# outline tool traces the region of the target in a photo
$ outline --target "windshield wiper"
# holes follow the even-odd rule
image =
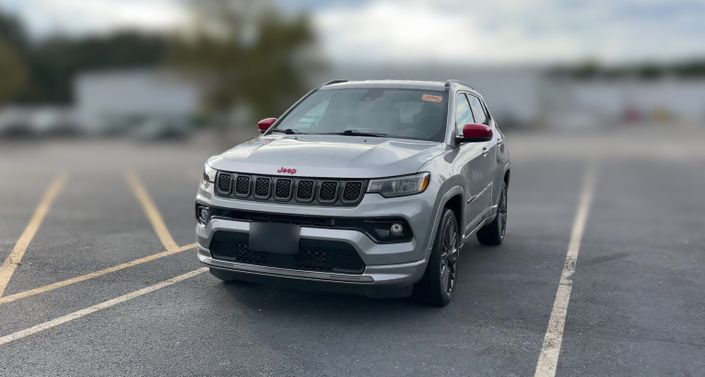
[[[276,132],[288,134],[301,134],[301,132],[297,130],[289,128],[281,130],[279,129],[274,129],[270,132]]]
[[[357,130],[352,129],[348,129],[341,132],[328,133],[326,134],[332,135],[336,135],[357,136],[378,137],[385,137],[389,135],[385,133],[383,133],[361,132]]]

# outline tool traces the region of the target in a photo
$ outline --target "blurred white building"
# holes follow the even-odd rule
[[[437,65],[399,65],[337,66],[332,68],[320,81],[334,78],[356,80],[383,79],[399,79],[444,81],[450,79],[455,79],[463,81],[479,91],[486,98],[493,113],[501,123],[508,128],[527,127],[533,126],[540,117],[541,106],[541,87],[545,80],[544,70],[539,68],[515,67],[472,67],[456,65],[439,64]]]
[[[200,102],[200,91],[182,77],[164,70],[115,70],[113,71],[85,72],[78,75],[74,82],[75,113],[88,133],[99,133],[110,127],[124,127],[131,119],[150,118],[191,118],[198,113]]]
[[[439,64],[423,66],[418,65],[396,66],[392,65],[348,66],[337,66],[324,75],[325,79],[337,78],[346,79],[384,79],[445,80],[451,78],[465,81],[484,95],[494,115],[505,129],[544,127],[563,130],[598,129],[604,127],[614,127],[627,122],[655,122],[666,123],[675,122],[705,125],[705,80],[667,78],[656,80],[646,80],[631,78],[582,80],[572,78],[553,77],[548,69],[539,67],[513,67],[509,66],[493,67],[457,66]]]
[[[588,120],[587,115],[591,114],[595,125],[575,125],[581,128],[596,128],[608,126],[616,122],[655,122],[670,123],[675,122],[702,125],[705,118],[705,79],[687,79],[666,78],[655,80],[642,80],[630,78],[620,79],[594,79],[590,80],[558,79],[548,80],[543,94],[545,107],[543,112],[547,115],[546,120],[552,127],[569,128],[561,114],[572,114],[573,118]]]

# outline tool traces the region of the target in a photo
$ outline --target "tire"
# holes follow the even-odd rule
[[[508,205],[507,186],[503,181],[499,197],[495,219],[490,223],[479,229],[476,235],[478,240],[482,245],[493,246],[497,246],[502,244],[505,237],[508,211],[507,210]]]
[[[208,269],[212,275],[221,280],[225,282],[233,282],[237,280],[234,273],[228,271],[212,268]]]
[[[446,305],[451,301],[455,286],[457,274],[457,265],[459,253],[458,247],[459,243],[458,228],[458,223],[453,211],[449,209],[445,209],[441,219],[434,243],[433,249],[429,258],[424,276],[414,287],[414,297],[419,301],[430,306],[441,307]]]

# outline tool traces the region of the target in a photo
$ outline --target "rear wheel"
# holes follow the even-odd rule
[[[477,238],[480,243],[484,245],[495,246],[502,244],[505,236],[507,220],[508,208],[507,185],[503,181],[497,208],[497,212],[494,220],[490,223],[482,227],[477,233]]]
[[[457,265],[459,254],[458,246],[459,242],[457,218],[451,209],[445,209],[437,231],[433,249],[430,256],[424,276],[414,287],[414,295],[416,299],[428,305],[440,307],[447,305],[450,301],[454,291],[457,274]]]

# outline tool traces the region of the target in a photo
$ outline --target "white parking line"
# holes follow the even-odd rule
[[[20,264],[27,249],[47,215],[54,201],[65,185],[67,178],[66,174],[59,174],[53,181],[42,198],[25,229],[16,243],[13,249],[0,267],[0,296],[2,296],[7,286],[15,271]]]
[[[207,271],[208,267],[203,267],[184,274],[171,278],[150,286],[141,289],[103,302],[51,320],[26,329],[22,330],[0,337],[0,346],[49,329],[111,307],[160,289],[191,278]]]
[[[109,267],[96,271],[35,288],[13,294],[0,297],[0,305],[31,297],[40,294],[45,293],[74,284],[103,276],[115,272],[136,266],[185,251],[193,249],[197,243],[192,243],[181,247],[174,251],[164,251],[141,258]]]
[[[179,248],[168,229],[159,210],[135,171],[128,171],[125,175],[127,181],[146,214],[163,246],[169,251],[175,251]]]
[[[588,218],[594,190],[597,170],[597,163],[590,163],[586,170],[583,181],[582,188],[563,269],[545,336],[535,372],[535,377],[551,377],[555,376],[562,343],[566,318],[572,290],[573,280],[582,239],[586,223]]]

